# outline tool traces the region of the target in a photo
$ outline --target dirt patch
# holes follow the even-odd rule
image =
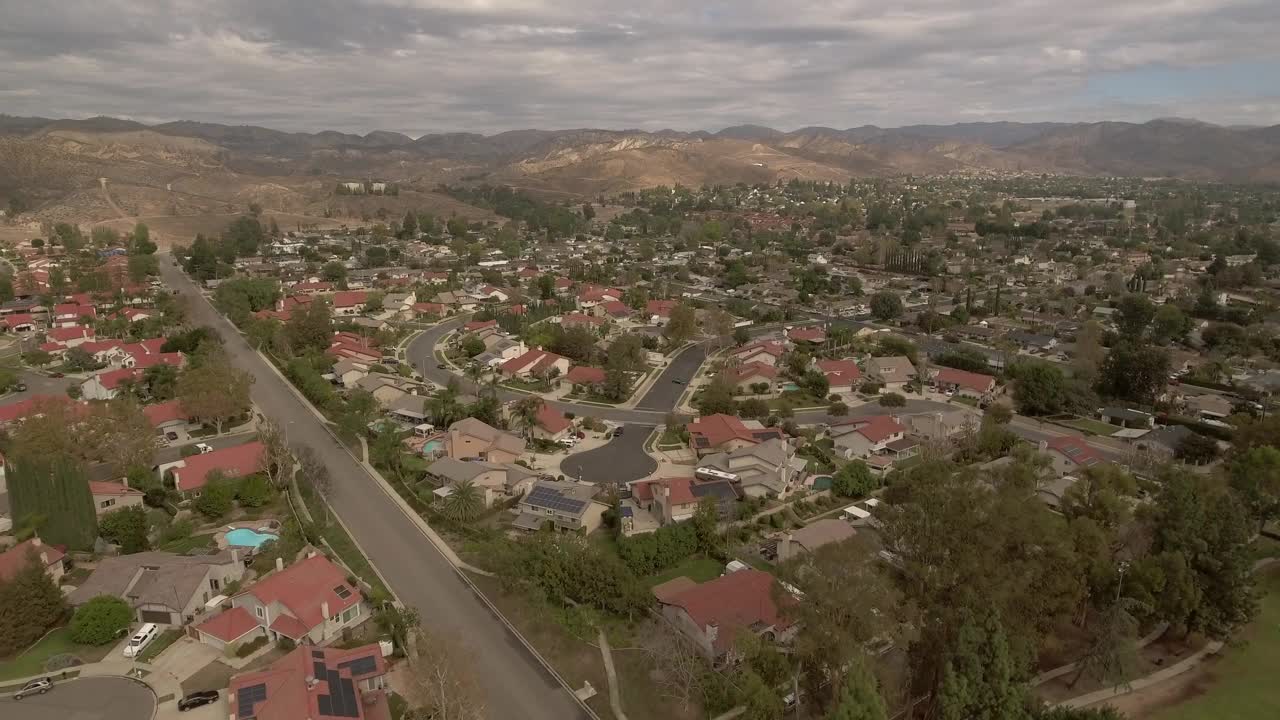
[[[199,670],[180,684],[184,695],[201,690],[219,689],[228,687],[230,679],[237,672],[229,666],[219,661],[214,661]]]
[[[1203,665],[1162,683],[1112,699],[1104,703],[1124,713],[1132,720],[1142,720],[1156,716],[1162,711],[1202,695],[1213,685],[1215,678],[1211,661],[1209,665]]]

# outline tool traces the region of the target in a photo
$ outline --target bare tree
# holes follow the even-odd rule
[[[297,453],[299,468],[299,484],[323,498],[327,498],[332,489],[332,480],[327,468],[317,453],[308,446],[302,446]],[[312,518],[317,522],[323,523],[328,521],[328,505],[324,502],[316,504],[327,516],[322,518]]]
[[[463,645],[452,638],[432,634],[419,627],[414,631],[411,651],[407,653],[409,670],[403,693],[415,709],[406,717],[416,720],[485,720],[487,716],[483,692],[479,686],[473,658]]]
[[[690,641],[663,624],[659,624],[653,631],[645,634],[640,647],[649,655],[656,672],[661,673],[664,696],[673,699],[686,712],[697,703],[703,689],[703,680],[709,668],[707,663]]]
[[[284,488],[289,482],[297,466],[291,449],[288,445],[284,429],[272,419],[264,419],[259,426],[259,438],[265,448],[265,457],[268,476],[274,486],[278,488]]]

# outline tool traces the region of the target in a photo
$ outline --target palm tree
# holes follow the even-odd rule
[[[453,484],[451,493],[441,501],[440,511],[443,516],[452,521],[459,522],[468,522],[477,518],[481,515],[484,509],[484,500],[481,489],[470,480],[464,480]]]
[[[518,401],[512,408],[512,417],[520,427],[523,435],[527,440],[530,436],[533,428],[536,424],[538,415],[542,408],[544,402],[540,397],[528,396]]]

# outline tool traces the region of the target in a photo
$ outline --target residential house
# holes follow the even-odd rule
[[[649,324],[661,326],[669,322],[672,312],[679,303],[674,300],[650,300],[646,302],[645,315],[648,319]]]
[[[885,391],[894,392],[901,392],[916,378],[917,374],[915,367],[906,356],[887,356],[885,357],[874,357],[866,362],[866,374],[869,379],[882,384]]]
[[[730,352],[729,358],[738,364],[761,363],[776,366],[786,351],[785,347],[782,343],[774,341],[764,341],[748,345]]]
[[[36,321],[33,315],[28,313],[15,313],[4,316],[4,321],[5,329],[11,332],[23,334],[34,332],[37,327]]]
[[[738,634],[751,633],[769,642],[788,643],[794,636],[797,628],[784,616],[779,605],[781,596],[776,590],[774,576],[760,570],[750,569],[729,573],[710,581],[698,584],[683,576],[652,588],[665,619],[693,642],[703,656],[712,661],[732,662],[735,658],[731,657]]]
[[[450,425],[445,442],[446,456],[457,460],[476,459],[487,462],[498,463],[512,463],[520,457],[525,448],[524,440],[514,435],[497,429],[475,418],[465,418]]]
[[[630,317],[632,313],[632,309],[626,304],[620,301],[611,301],[602,304],[596,308],[597,312],[602,312],[603,316],[615,320],[621,320]]]
[[[990,400],[995,392],[997,382],[995,377],[988,375],[947,367],[941,367],[930,370],[931,381],[936,390],[947,393],[975,399],[984,402]]]
[[[227,698],[231,720],[391,720],[390,702],[387,693],[389,668],[378,643],[350,649],[298,647],[264,669],[237,675],[230,680]]]
[[[817,368],[827,378],[829,386],[829,394],[847,395],[856,391],[860,383],[862,372],[854,360],[846,358],[847,359],[831,359],[819,360],[815,363]]]
[[[975,412],[964,409],[915,414],[906,417],[907,428],[911,434],[935,442],[946,441],[957,437],[968,431],[976,432],[980,423],[980,416]]]
[[[350,358],[343,358],[334,363],[332,373],[334,382],[349,390],[356,387],[358,382],[368,376],[369,365]]]
[[[597,491],[595,486],[562,481],[537,480],[519,503],[519,515],[513,523],[513,527],[534,532],[540,529],[550,520],[557,529],[582,532],[588,534],[597,529],[608,506],[593,499]]]
[[[244,477],[266,470],[266,458],[265,447],[262,442],[256,440],[244,444],[214,450],[208,453],[195,455],[162,465],[158,468],[162,477],[171,477],[175,489],[186,497],[197,497],[209,479],[210,474],[217,472],[226,478]]]
[[[806,464],[805,458],[796,456],[792,447],[779,436],[754,444],[745,445],[736,449],[703,457],[699,463],[699,468],[713,469],[733,476],[733,483],[742,495],[750,497],[782,497],[803,480]]]
[[[86,322],[94,320],[97,316],[96,308],[91,305],[81,305],[72,303],[56,304],[50,313],[50,326],[62,328],[73,327],[80,324],[82,319]]]
[[[1054,474],[1059,477],[1066,475],[1076,474],[1100,462],[1101,458],[1082,436],[1058,436],[1046,441],[1039,442],[1040,451],[1049,457]]]
[[[846,460],[858,458],[865,459],[884,452],[889,444],[905,437],[906,429],[896,418],[885,415],[878,415],[847,420],[831,425],[827,434],[833,439],[835,451]]]
[[[589,391],[599,389],[606,382],[606,374],[604,368],[576,365],[570,369],[565,378],[567,382],[580,390]]]
[[[1231,401],[1220,395],[1212,393],[1206,393],[1201,395],[1185,396],[1184,405],[1188,413],[1199,419],[1216,420],[1221,420],[1234,413],[1234,407]]]
[[[691,519],[703,498],[710,497],[715,499],[719,518],[723,521],[732,520],[739,495],[732,482],[724,480],[689,478],[657,478],[659,479],[634,481],[628,484],[631,494],[631,501],[638,507],[654,515],[660,526]]]
[[[365,376],[356,381],[356,388],[370,393],[384,410],[391,406],[393,402],[407,395],[416,394],[421,387],[420,385],[399,375],[376,373]]]
[[[550,352],[539,349],[531,350],[516,358],[507,361],[500,366],[500,371],[508,377],[521,378],[548,378],[560,376],[568,372],[571,362],[566,358]]]
[[[735,366],[725,370],[738,395],[755,395],[768,396],[775,393],[778,371],[776,367],[763,363],[754,362]]]
[[[10,580],[25,568],[27,564],[34,561],[40,565],[55,584],[59,584],[64,572],[65,551],[55,546],[47,545],[37,536],[18,543],[0,554],[0,582]]]
[[[361,290],[335,292],[331,299],[332,312],[335,317],[346,317],[355,316],[363,313],[369,298],[369,293]]]
[[[231,599],[232,607],[220,614],[236,613],[232,620],[244,613],[273,641],[286,638],[298,644],[325,645],[341,638],[343,629],[356,626],[370,616],[370,609],[359,588],[348,582],[348,573],[323,555],[312,552],[306,557],[285,568],[282,559],[277,558],[277,570],[256,582]],[[219,648],[225,647],[229,638],[218,636],[213,630],[223,624],[232,624],[226,619],[209,626],[216,616],[197,627],[201,640]]]
[[[93,499],[96,514],[100,516],[108,512],[128,507],[139,506],[143,504],[144,493],[138,489],[129,487],[127,481],[119,482],[89,481],[88,483]]]
[[[488,320],[475,320],[466,322],[463,327],[463,334],[475,333],[487,329],[498,329],[498,324],[496,319],[490,319]]]
[[[207,603],[221,595],[228,585],[241,581],[246,568],[239,550],[227,549],[211,555],[186,555],[157,551],[102,557],[86,581],[67,597],[72,606],[80,606],[100,595],[108,595],[124,599],[133,610],[136,622],[178,626],[193,622],[205,612]]]
[[[1007,339],[1015,343],[1022,351],[1030,353],[1043,353],[1049,351],[1058,346],[1058,341],[1051,336],[1021,331],[1013,331],[1006,335]]]
[[[560,317],[560,323],[562,327],[567,329],[576,328],[584,328],[591,331],[596,332],[607,325],[607,321],[603,318],[579,313],[567,313]]]
[[[779,562],[784,562],[805,553],[811,553],[826,545],[842,542],[855,536],[856,532],[847,520],[837,518],[826,518],[811,523],[784,535],[777,544],[777,557]]]
[[[436,460],[427,467],[427,473],[440,480],[442,488],[436,493],[445,496],[449,495],[453,486],[462,482],[470,482],[483,491],[486,507],[506,499],[524,495],[537,477],[536,473],[521,466],[510,463],[491,463],[480,461],[462,461],[447,457],[443,457]]]
[[[1196,434],[1193,430],[1183,425],[1172,425],[1161,427],[1146,433],[1133,441],[1134,446],[1142,450],[1173,458],[1177,453],[1183,442],[1188,438]]]
[[[121,368],[95,374],[80,384],[81,397],[87,400],[110,400],[117,397],[125,384],[137,381],[142,376],[142,371],[131,368]]]
[[[1152,414],[1141,411],[1120,407],[1106,407],[1098,409],[1098,416],[1102,421],[1120,426],[1124,428],[1143,429],[1152,429],[1155,425],[1155,418]]]
[[[826,334],[823,328],[815,326],[809,327],[799,327],[793,328],[787,331],[787,338],[798,345],[808,346],[819,345],[826,341]]]
[[[414,317],[420,320],[431,320],[441,318],[446,316],[448,311],[446,307],[440,303],[428,302],[414,303],[410,308]]]
[[[539,408],[535,421],[534,427],[529,429],[530,435],[534,438],[547,441],[556,441],[567,436],[572,431],[573,423],[562,411],[556,409],[544,401]]]
[[[47,333],[48,340],[61,346],[66,349],[77,347],[95,339],[95,330],[91,327],[78,325],[71,327],[59,327],[51,328]]]
[[[744,421],[738,417],[721,414],[715,414],[697,418],[685,427],[690,436],[690,446],[699,457],[715,453],[731,452],[776,438],[780,440],[783,436],[778,428],[767,428],[755,421]]]
[[[180,400],[176,399],[145,406],[141,409],[151,425],[159,435],[167,437],[168,432],[177,436],[175,442],[183,442],[189,439],[189,430],[192,425],[189,414],[183,407]]]

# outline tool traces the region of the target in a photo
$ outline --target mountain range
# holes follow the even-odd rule
[[[360,135],[329,131],[305,133],[187,121],[151,125],[105,117],[76,120],[0,116],[0,199],[20,192],[44,219],[105,220],[118,217],[169,216],[238,212],[251,201],[276,211],[307,216],[363,216],[373,202],[389,212],[398,209],[392,199],[334,198],[332,190],[336,181],[377,178],[399,183],[404,204],[420,201],[449,212],[463,211],[432,191],[440,182],[485,182],[510,185],[555,198],[588,197],[661,185],[778,181],[794,178],[841,181],[854,177],[936,174],[1020,172],[1159,177],[1236,182],[1280,182],[1280,127],[1225,127],[1176,117],[1145,122],[1045,123],[1004,122],[848,128],[809,127],[788,132],[745,124],[713,132],[578,129],[509,131],[496,134],[432,133],[416,138],[383,130]]]

